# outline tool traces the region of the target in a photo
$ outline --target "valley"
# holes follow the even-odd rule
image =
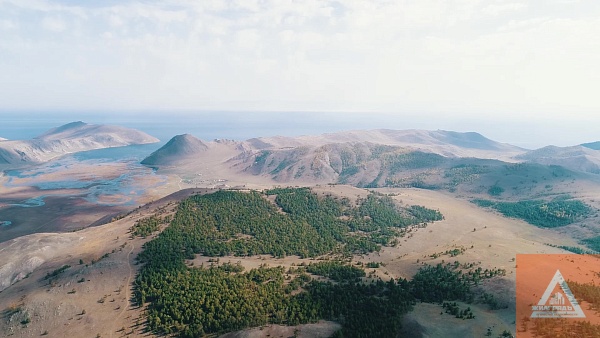
[[[475,133],[376,130],[298,137],[272,137],[241,141],[225,140],[203,141],[189,134],[177,137],[145,157],[119,159],[66,156],[4,172],[0,179],[0,262],[0,322],[0,337],[59,336],[141,337],[156,334],[195,336],[204,334],[243,337],[290,336],[307,337],[352,336],[361,332],[417,337],[478,337],[492,331],[493,337],[516,333],[515,302],[515,254],[540,253],[594,252],[600,231],[600,180],[591,166],[563,166],[557,161],[524,160],[527,150],[489,140]],[[178,257],[173,249],[168,259],[151,256],[150,246],[172,237],[183,218],[181,207],[190,201],[200,203],[188,217],[199,220],[187,224],[182,258],[173,265],[196,276],[198,284],[211,272],[237,286],[249,273],[273,280],[273,289],[255,289],[262,294],[276,293],[284,302],[246,321],[194,319],[169,309],[157,293],[140,297],[155,265]],[[330,261],[365,272],[358,285],[374,285],[382,299],[405,304],[373,327],[360,327],[361,320],[343,320],[357,314],[343,309],[377,313],[387,307],[384,302],[368,309],[339,298],[341,308],[323,308],[325,294],[350,293],[370,304],[369,292],[353,288],[353,283],[309,272],[306,280],[304,268]],[[494,271],[493,276],[474,283],[460,296],[442,296],[462,310],[469,308],[476,319],[457,319],[437,302],[408,290],[417,289],[414,278],[437,266],[450,276],[456,271]],[[320,202],[335,213],[298,211],[281,199],[286,194]],[[218,215],[216,203],[209,218],[203,215],[203,204],[253,196],[253,202],[235,202]],[[429,209],[444,217],[404,223],[406,215],[426,215]],[[375,210],[397,210],[379,223]],[[242,213],[257,214],[261,209],[266,218],[246,221]],[[501,207],[527,206],[526,213],[510,213]],[[278,311],[291,306],[308,307],[309,312]],[[174,286],[189,283],[180,276],[168,282]],[[252,227],[256,221],[272,225],[262,230]],[[222,230],[201,230],[204,224],[213,224]],[[210,305],[194,304],[209,316]],[[241,311],[233,300],[227,311]],[[266,220],[281,219],[281,226]],[[427,319],[433,315],[440,318],[433,323]],[[587,147],[590,157],[597,151]],[[239,285],[253,285],[251,279]],[[393,280],[398,286],[385,287]],[[171,275],[162,269],[162,277]],[[259,303],[265,299],[247,299]]]

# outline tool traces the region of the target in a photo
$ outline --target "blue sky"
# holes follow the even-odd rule
[[[82,111],[186,110],[371,112],[439,119],[528,122],[537,121],[559,127],[568,121],[568,127],[598,125],[600,105],[597,89],[600,78],[600,3],[594,1],[556,0],[538,1],[456,0],[372,1],[250,0],[228,1],[78,1],[0,0],[0,111],[45,110]]]

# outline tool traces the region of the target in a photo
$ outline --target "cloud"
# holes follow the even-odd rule
[[[42,20],[41,25],[43,28],[49,31],[59,33],[65,31],[67,27],[66,23],[61,19],[57,18],[49,17],[47,17]]]
[[[523,3],[513,2],[515,3],[501,3],[491,4],[487,6],[482,9],[482,13],[493,16],[496,16],[509,13],[516,12],[520,11],[527,8],[527,4]]]
[[[0,108],[131,109],[246,109],[458,112],[465,116],[473,116],[483,111],[500,111],[516,117],[523,112],[585,112],[600,109],[600,104],[592,92],[600,75],[595,58],[600,52],[596,37],[600,34],[600,11],[598,6],[585,2],[573,3],[547,2],[547,6],[520,1],[436,0],[371,0],[325,1],[321,0],[201,1],[170,0],[158,2],[129,1],[94,3],[34,0],[0,1],[0,54],[0,72],[8,75],[0,83]]]
[[[0,29],[3,30],[13,30],[18,28],[18,25],[14,22],[12,20],[4,19],[2,20],[0,20]]]

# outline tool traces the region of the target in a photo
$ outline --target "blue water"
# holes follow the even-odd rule
[[[44,206],[46,198],[51,196],[74,197],[79,197],[90,203],[112,206],[128,206],[135,205],[137,197],[143,195],[147,186],[143,187],[136,183],[136,178],[151,175],[160,178],[158,185],[166,183],[166,177],[157,175],[154,169],[144,166],[138,163],[162,145],[160,144],[147,144],[94,150],[67,155],[54,160],[31,168],[20,170],[9,170],[4,173],[7,178],[6,187],[34,187],[40,190],[41,194],[32,198],[10,204],[12,207],[32,208]],[[111,179],[89,176],[84,179],[56,180],[48,180],[43,175],[63,170],[67,168],[81,164],[96,166],[108,165],[115,162],[124,164],[128,170],[119,176]],[[63,194],[57,191],[66,189],[77,190],[75,194]],[[103,202],[102,197],[110,197],[110,202]],[[26,183],[22,183],[17,179],[27,179]],[[53,193],[42,193],[46,191]]]
[[[12,206],[29,208],[36,207],[44,206],[45,204],[44,199],[48,196],[46,195],[41,195],[36,197],[28,199],[20,203],[9,204]],[[60,196],[58,195],[53,195],[56,196]]]
[[[162,145],[175,135],[188,133],[204,140],[222,139],[245,140],[251,138],[281,135],[294,136],[354,129],[377,128],[394,128],[401,129],[425,127],[414,121],[409,126],[405,117],[375,116],[367,114],[322,113],[300,112],[286,113],[280,112],[210,112],[203,112],[107,112],[95,113],[91,112],[81,113],[16,113],[0,112],[0,137],[11,139],[28,139],[36,137],[53,128],[72,122],[80,120],[87,123],[119,125],[140,130],[160,139]]]
[[[0,227],[7,227],[11,225],[13,223],[10,221],[0,221]]]
[[[55,191],[51,194],[43,193],[31,199],[10,204],[11,206],[32,208],[45,205],[44,199],[50,196],[79,196],[91,203],[115,206],[116,205],[134,205],[136,197],[143,195],[148,186],[141,186],[136,183],[136,178],[153,175],[161,179],[156,185],[166,183],[166,177],[160,176],[152,169],[139,164],[139,156],[129,156],[124,148],[116,151],[102,152],[96,151],[70,155],[63,157],[29,170],[10,170],[5,173],[7,178],[6,187],[34,187],[42,191]],[[46,180],[43,175],[79,164],[94,165],[100,166],[104,164],[113,163],[116,159],[126,165],[127,171],[117,177],[108,179],[103,177],[66,180]],[[66,189],[78,190],[77,194],[57,194],[56,191]],[[110,203],[100,201],[102,196],[112,196]],[[20,183],[16,178],[27,178],[27,183]]]
[[[140,162],[146,157],[166,143],[167,142],[161,142],[156,144],[134,145],[130,146],[101,149],[76,153],[72,155],[72,158],[78,161],[91,160],[104,160],[111,159],[114,161],[122,160]]]

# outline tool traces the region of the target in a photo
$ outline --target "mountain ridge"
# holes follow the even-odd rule
[[[267,178],[279,183],[302,182],[325,183],[343,183],[358,186],[379,186],[398,181],[400,175],[408,175],[415,177],[428,170],[443,170],[457,161],[466,158],[477,158],[485,160],[500,160],[506,163],[515,162],[513,156],[525,153],[525,149],[491,140],[478,133],[473,132],[465,133],[445,131],[375,129],[377,130],[357,130],[317,135],[305,135],[296,137],[278,136],[253,138],[243,141],[227,141],[217,140],[204,143],[190,135],[184,140],[181,135],[175,137],[166,145],[145,159],[140,163],[172,171],[196,171],[210,163],[218,167],[219,172],[232,174]],[[202,146],[193,146],[199,142]]]
[[[515,156],[515,159],[546,165],[558,165],[573,170],[597,174],[600,174],[600,151],[581,145],[561,147],[550,145]]]
[[[326,144],[352,142],[368,142],[393,146],[398,146],[435,153],[450,157],[475,157],[507,160],[511,157],[528,151],[519,147],[491,140],[476,132],[466,132],[468,133],[439,130],[434,131],[413,129],[403,130],[381,129],[373,129],[371,130],[353,130],[334,133],[327,133],[319,135],[307,135],[296,137],[279,136],[254,138],[246,141],[260,149],[305,146],[321,146]]]
[[[77,121],[50,130],[30,140],[7,140],[0,142],[0,166],[5,167],[15,167],[46,162],[56,157],[71,153],[105,148],[125,146],[136,144],[146,144],[160,142],[156,138],[138,130],[118,126],[89,124]]]

